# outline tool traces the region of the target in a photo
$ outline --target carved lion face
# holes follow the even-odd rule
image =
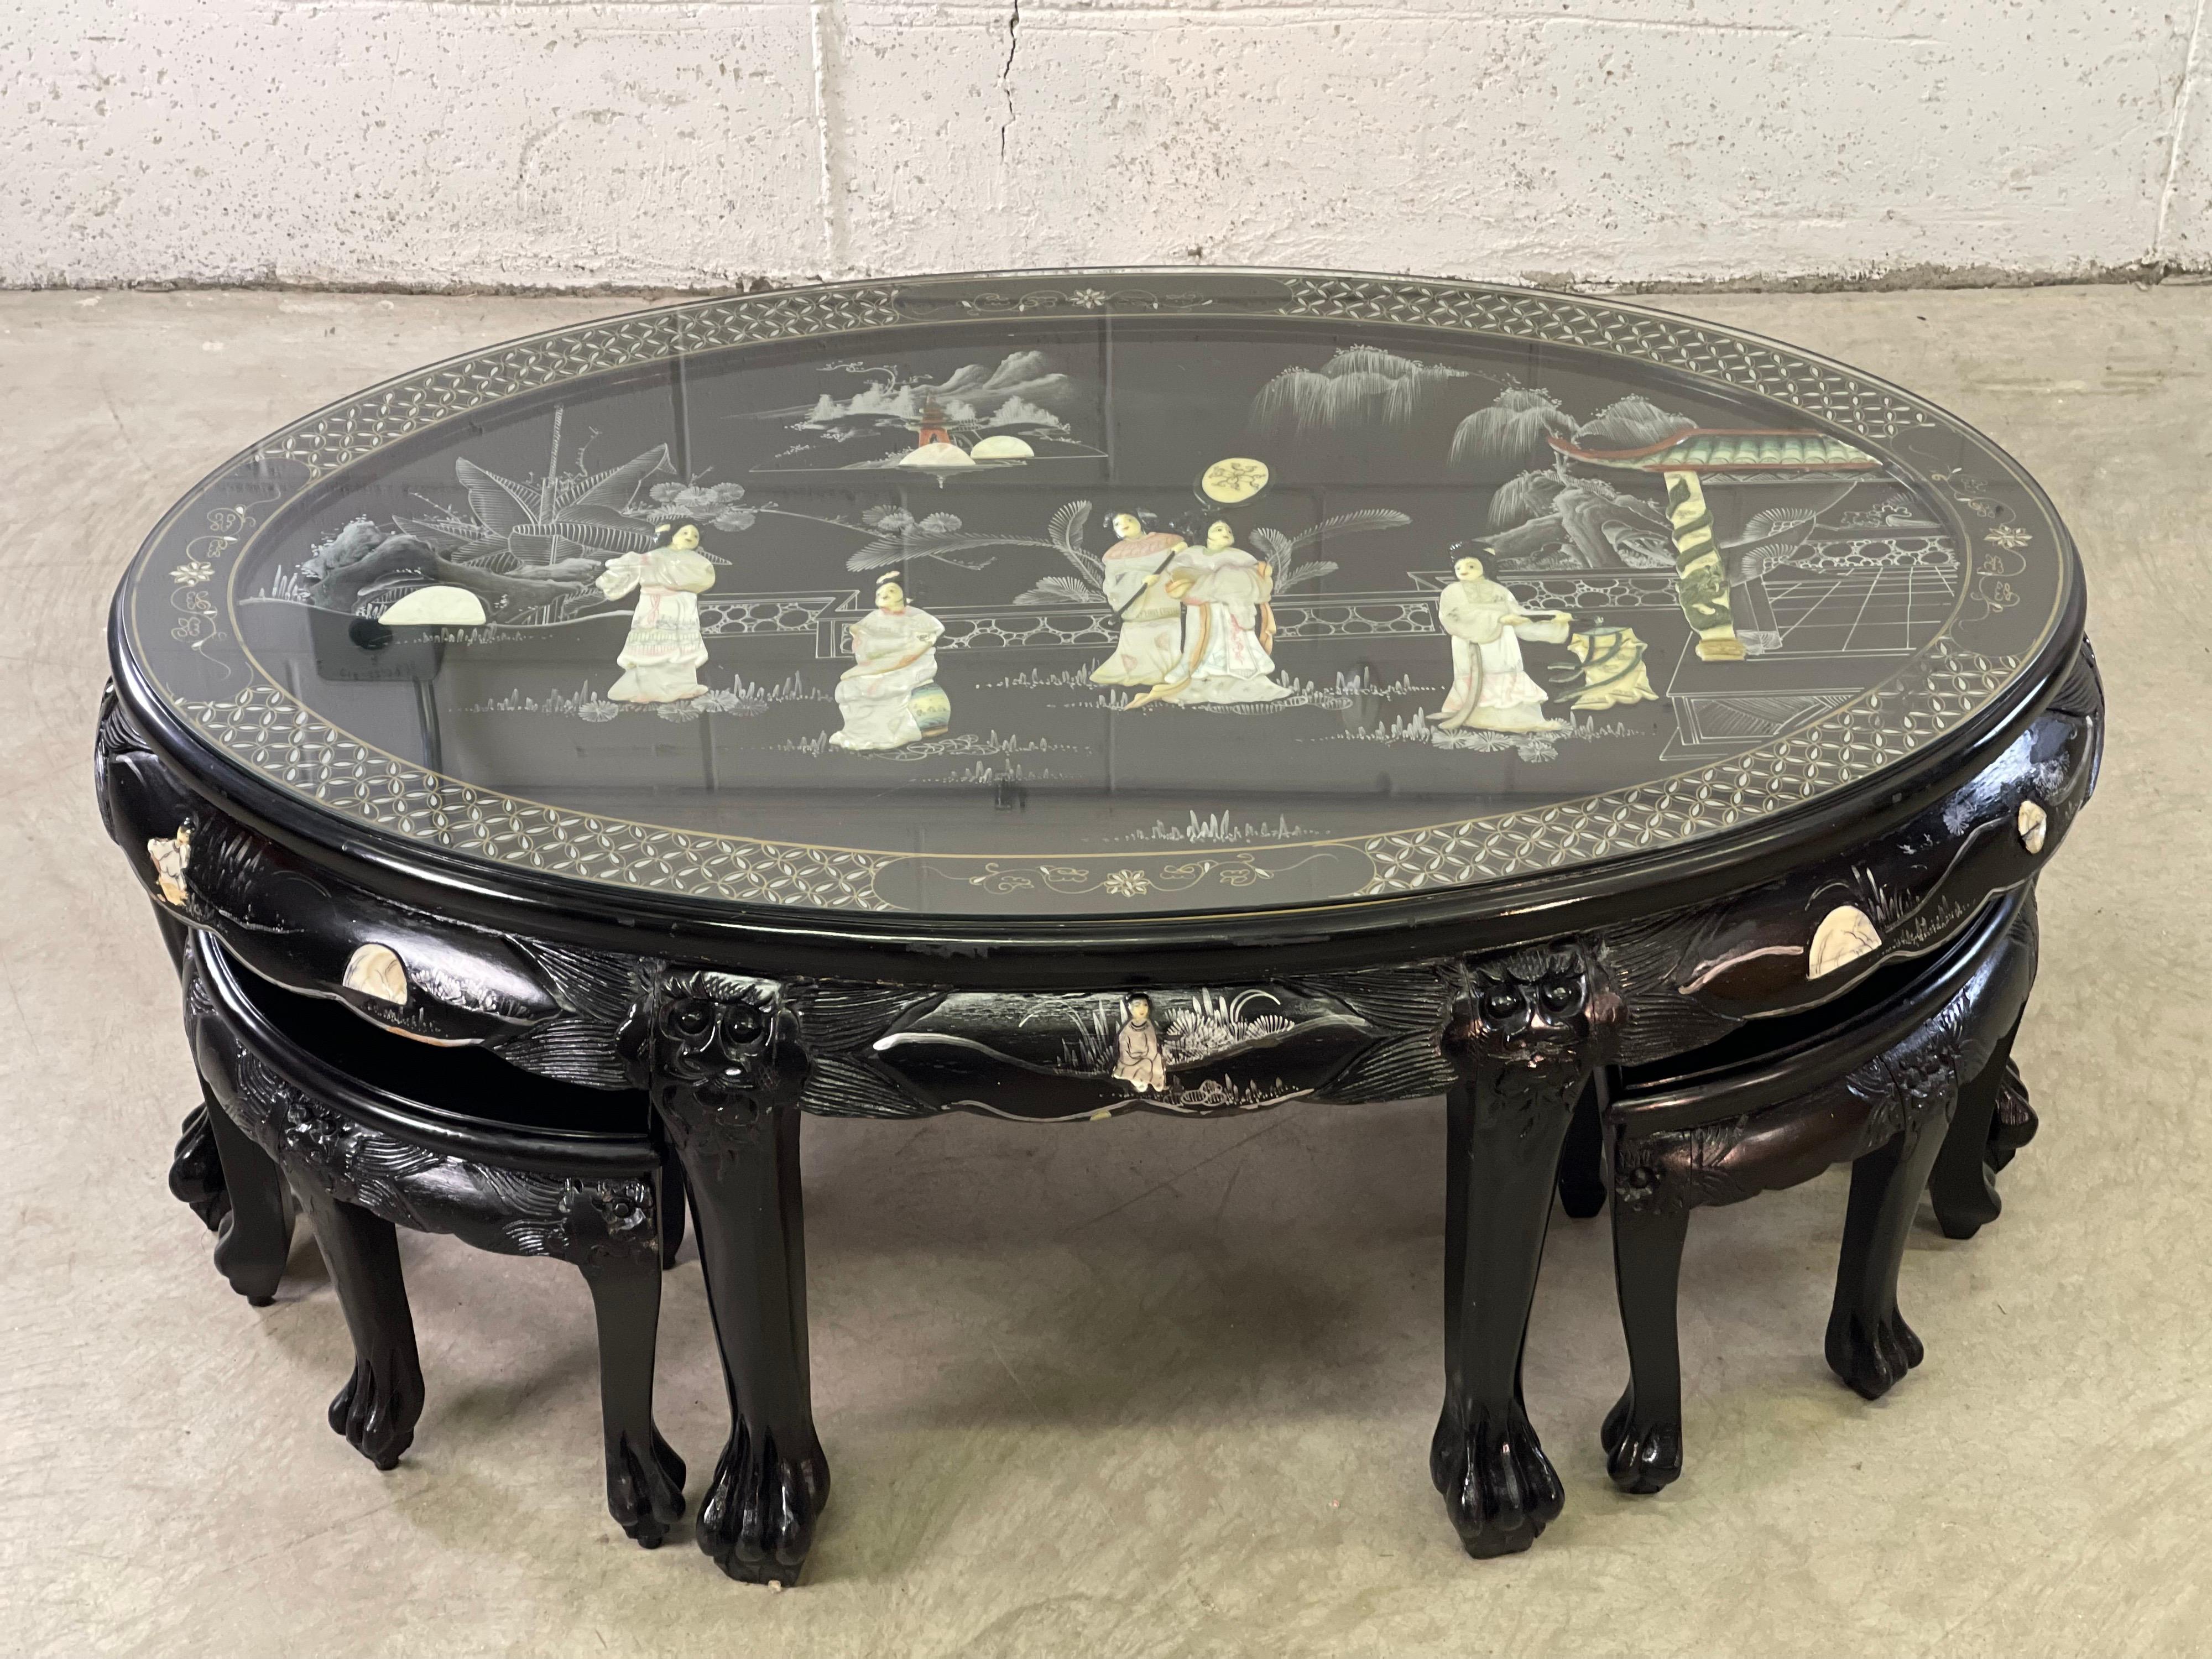
[[[1465,965],[1441,1042],[1447,1058],[1462,1066],[1478,1060],[1534,1066],[1573,1058],[1589,1046],[1594,1024],[1610,1025],[1619,1011],[1609,992],[1593,988],[1591,969],[1583,952],[1571,945],[1531,949]]]
[[[711,1110],[781,1099],[789,1085],[803,1083],[803,1059],[798,1048],[795,1028],[774,984],[733,975],[702,972],[672,976],[652,1014],[650,1074],[655,1088],[678,1088]]]

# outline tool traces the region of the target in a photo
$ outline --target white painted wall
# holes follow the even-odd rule
[[[2207,0],[19,0],[0,9],[0,283],[264,282],[342,284],[696,287],[922,270],[1121,262],[1291,264],[1584,282],[1860,276],[1917,269],[2075,276],[2154,261],[2212,269],[2212,50],[2202,38]]]

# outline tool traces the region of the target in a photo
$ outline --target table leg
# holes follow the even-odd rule
[[[579,1264],[593,1298],[598,1333],[606,1480],[610,1512],[628,1535],[647,1549],[659,1547],[671,1525],[684,1513],[685,1465],[656,1430],[653,1403],[662,1268],[657,1257],[631,1257]]]
[[[1616,1286],[1630,1362],[1630,1383],[1602,1424],[1601,1438],[1613,1484],[1626,1492],[1655,1493],[1680,1476],[1683,1465],[1678,1320],[1679,1273],[1690,1212],[1651,1194],[1638,1204],[1615,1200],[1612,1218]]]
[[[300,1193],[343,1308],[356,1351],[355,1371],[330,1404],[330,1426],[382,1470],[391,1470],[410,1443],[424,1400],[424,1388],[393,1224],[357,1206],[339,1200],[310,1182],[303,1182]]]
[[[293,1196],[280,1167],[234,1122],[226,1111],[210,1097],[204,1107],[206,1127],[218,1157],[222,1184],[228,1197],[228,1209],[219,1223],[213,1258],[216,1269],[252,1306],[268,1306],[273,1301],[288,1261],[295,1218]]]
[[[1562,1508],[1565,1494],[1527,1417],[1521,1382],[1522,1355],[1571,1097],[1531,1121],[1462,1085],[1449,1095],[1446,1283],[1446,1400],[1432,1443],[1430,1470],[1468,1554],[1483,1559],[1526,1550]]]
[[[811,1419],[799,1165],[799,1115],[794,1107],[764,1109],[751,1144],[684,1152],[701,1259],[728,1388],[733,1429],[699,1510],[699,1545],[733,1578],[756,1583],[795,1583],[811,1545],[815,1522],[829,1495],[830,1473]]]
[[[665,1147],[659,1180],[660,1230],[659,1260],[663,1271],[674,1268],[684,1235],[688,1194],[680,1161],[672,1149]]]
[[[699,1546],[733,1579],[787,1586],[796,1584],[830,1490],[830,1474],[811,1415],[798,1101],[811,1070],[793,1017],[773,982],[708,971],[671,973],[623,1037],[624,1055],[647,1086],[689,1187],[697,1244],[728,1389],[732,1428],[698,1513]]]
[[[1570,1122],[1598,1066],[1608,1062],[1623,1010],[1592,949],[1577,940],[1468,963],[1440,1040],[1443,1054],[1461,1080],[1448,1094],[1446,1310],[1446,1397],[1431,1448],[1431,1473],[1468,1554],[1482,1559],[1525,1550],[1561,1510],[1565,1494],[1529,1422],[1522,1393],[1522,1356],[1555,1183]]]

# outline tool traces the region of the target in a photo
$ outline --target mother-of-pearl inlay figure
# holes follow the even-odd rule
[[[1115,652],[1089,675],[1093,684],[1149,687],[1166,681],[1182,651],[1182,605],[1165,592],[1166,568],[1171,554],[1187,544],[1182,535],[1167,531],[1146,532],[1135,514],[1121,512],[1110,520],[1118,540],[1103,556],[1103,592],[1120,619],[1121,632]]]
[[[1183,548],[1173,555],[1161,586],[1184,608],[1181,652],[1163,682],[1130,704],[1132,708],[1158,702],[1190,705],[1275,702],[1293,693],[1271,678],[1277,667],[1270,653],[1274,629],[1271,604],[1272,573],[1267,564],[1236,545],[1230,525],[1218,520],[1209,527],[1204,548]]]
[[[830,744],[850,750],[880,750],[900,747],[926,736],[915,706],[914,693],[933,684],[938,668],[933,647],[943,632],[943,624],[927,611],[909,605],[897,577],[888,574],[878,583],[875,611],[849,629],[855,663],[842,675],[835,696],[844,720],[843,729],[830,736]]]
[[[700,550],[699,526],[686,520],[656,526],[656,546],[647,553],[624,553],[609,562],[596,584],[610,600],[635,591],[639,595],[629,635],[616,662],[624,671],[607,693],[610,701],[643,703],[673,702],[699,697],[708,689],[698,681],[696,671],[709,659],[699,622],[697,594],[714,584],[715,567]]]
[[[1437,603],[1438,619],[1452,640],[1453,679],[1449,697],[1436,718],[1438,730],[1479,729],[1512,732],[1559,730],[1566,722],[1546,718],[1541,709],[1547,693],[1524,670],[1520,644],[1522,637],[1565,643],[1572,623],[1568,614],[1558,611],[1541,620],[1524,615],[1508,588],[1486,578],[1482,561],[1471,556],[1455,561],[1456,580],[1443,590]]]

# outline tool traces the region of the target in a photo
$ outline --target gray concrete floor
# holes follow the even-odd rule
[[[0,726],[0,1063],[9,1154],[1,1161],[0,1650],[28,1652],[422,1653],[644,1651],[963,1656],[2180,1652],[2211,1647],[2212,1216],[2199,1179],[2212,1152],[2201,949],[2212,934],[2205,720],[2212,592],[2212,288],[2174,286],[1670,301],[1830,354],[1915,386],[1996,436],[2045,482],[2081,539],[2112,708],[2104,788],[2043,884],[2045,976],[2019,1044],[2045,1127],[2004,1180],[2005,1216],[1967,1245],[1915,1231],[1902,1295],[1929,1358],[1887,1401],[1863,1404],[1825,1372],[1819,1347],[1845,1187],[1838,1177],[1697,1219],[1682,1285],[1689,1474],[1657,1498],[1623,1499],[1606,1484],[1595,1431],[1623,1376],[1603,1224],[1557,1224],[1528,1348],[1528,1399],[1568,1489],[1568,1510],[1528,1556],[1480,1565],[1462,1556],[1424,1469],[1439,1391],[1442,1110],[1288,1108],[1256,1121],[810,1126],[806,1149],[817,1416],[837,1481],[805,1584],[787,1595],[726,1583],[680,1533],[656,1555],[627,1544],[601,1505],[591,1313],[573,1273],[412,1237],[404,1246],[431,1395],[414,1451],[380,1476],[322,1424],[349,1360],[344,1326],[312,1243],[301,1239],[277,1305],[251,1310],[211,1271],[207,1236],[162,1187],[175,1122],[194,1097],[167,968],[141,895],[102,836],[87,786],[106,599],[142,534],[196,477],[280,422],[371,380],[467,347],[619,307],[604,302],[238,295],[0,295],[0,587],[18,608],[0,646],[19,715]],[[698,1270],[690,1259],[671,1276],[661,1346],[661,1426],[690,1462],[695,1504],[726,1425]]]

